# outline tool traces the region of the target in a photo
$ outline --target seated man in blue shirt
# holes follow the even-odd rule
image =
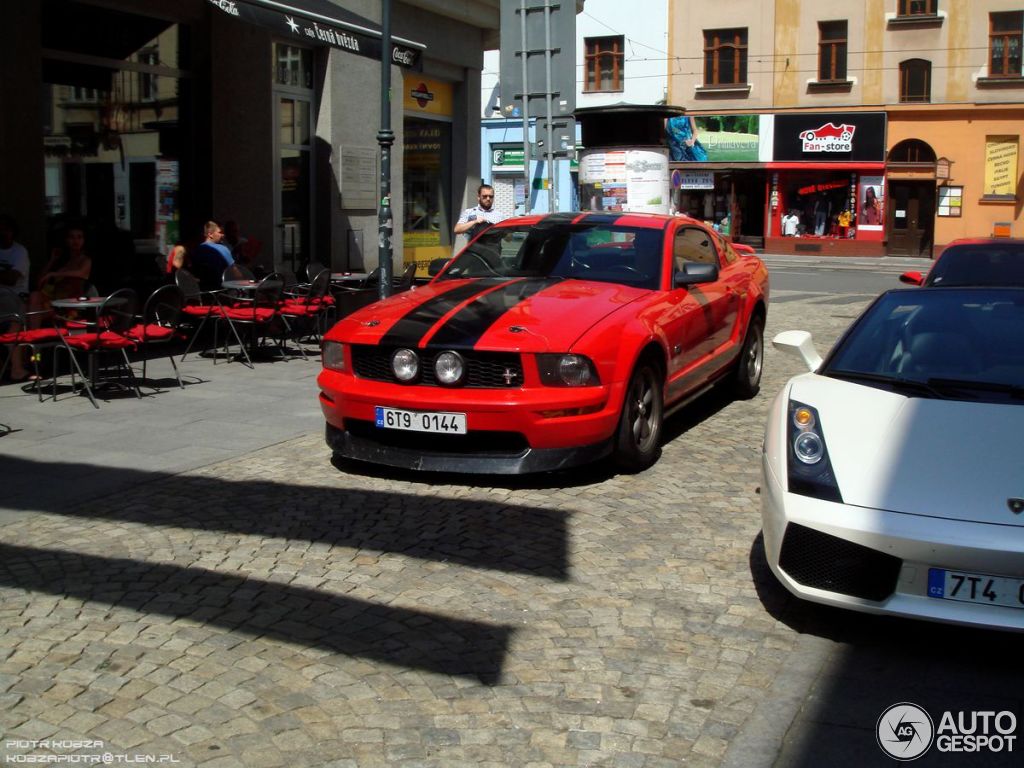
[[[229,248],[221,242],[224,237],[224,231],[217,222],[211,220],[204,225],[205,240],[198,247],[192,259],[192,266],[203,290],[215,290],[219,288],[224,270],[235,262]]]

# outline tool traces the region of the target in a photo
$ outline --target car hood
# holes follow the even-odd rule
[[[983,403],[911,397],[873,387],[807,374],[792,381],[789,398],[817,408],[826,445],[844,502],[856,506],[958,520],[1024,527],[1024,513],[1014,514],[1008,507],[1008,498],[1024,497],[1024,451],[1019,450],[1024,427],[1024,405]]]
[[[440,281],[368,306],[343,319],[328,335],[328,339],[349,343],[419,347],[430,345],[462,349],[472,348],[521,352],[568,351],[585,332],[610,314],[653,292],[621,285],[586,281],[543,278],[520,278],[516,279],[483,279]]]

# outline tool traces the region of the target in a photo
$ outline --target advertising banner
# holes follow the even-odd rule
[[[757,115],[677,115],[666,120],[666,130],[671,160],[686,162],[755,162],[759,160],[759,134],[761,117]]]
[[[605,150],[594,149],[583,151],[580,157],[580,205],[583,210],[602,211],[668,213],[670,199],[668,153],[662,149]]]

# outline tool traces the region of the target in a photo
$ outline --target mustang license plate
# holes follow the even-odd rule
[[[929,568],[928,591],[929,597],[976,603],[1009,607],[1024,608],[1024,580],[990,575],[960,572]]]
[[[382,428],[445,434],[467,434],[465,413],[410,411],[379,406],[375,406],[375,422],[377,427]]]

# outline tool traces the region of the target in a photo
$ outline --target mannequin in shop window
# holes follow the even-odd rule
[[[814,233],[820,236],[825,234],[831,211],[831,202],[825,194],[819,193],[814,205]]]

